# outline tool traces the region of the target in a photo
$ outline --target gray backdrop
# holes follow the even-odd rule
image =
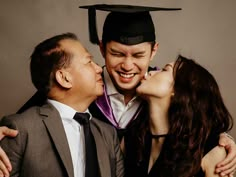
[[[33,94],[36,91],[31,83],[29,72],[29,57],[32,52],[34,47],[41,41],[54,35],[66,32],[73,32],[77,34],[84,45],[94,56],[95,60],[100,64],[104,64],[103,59],[100,54],[97,46],[88,42],[87,10],[77,8],[81,5],[99,3],[109,3],[128,4],[123,0],[116,1],[72,0],[0,0],[0,79],[1,83],[0,92],[0,117],[7,114],[13,113],[19,109]],[[184,10],[177,12],[151,12],[156,27],[157,39],[159,43],[159,48],[158,53],[151,65],[157,65],[161,67],[166,63],[174,60],[179,53],[195,59],[209,70],[214,75],[218,82],[225,102],[236,121],[236,97],[235,93],[236,87],[235,79],[236,55],[235,57],[236,45],[236,13],[235,9],[236,5],[236,0],[155,0],[135,1],[130,0],[129,4],[170,7],[180,7]],[[98,16],[98,31],[101,36],[101,27],[107,14],[99,11]],[[236,138],[236,125],[231,133]]]

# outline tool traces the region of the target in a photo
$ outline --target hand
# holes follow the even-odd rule
[[[7,177],[10,176],[9,173],[12,169],[12,167],[9,159],[6,154],[0,146],[0,177],[5,177],[3,176]],[[0,127],[0,140],[1,140],[6,136],[13,137],[17,136],[18,132],[17,130],[9,129],[8,127],[2,126],[4,127]]]
[[[230,175],[228,176],[233,177],[233,175],[236,170],[236,145],[232,138],[229,138],[229,137],[226,133],[222,133],[220,136],[219,145],[224,147],[227,152],[227,155],[225,159],[216,165],[216,173],[220,173],[220,176]]]
[[[8,127],[3,126],[1,127],[0,128],[0,140],[1,140],[6,136],[11,137],[15,137],[18,133],[18,131],[13,129],[8,128]]]

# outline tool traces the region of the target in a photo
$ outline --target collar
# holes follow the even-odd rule
[[[49,99],[47,99],[47,102],[53,105],[57,110],[62,118],[71,119],[73,119],[74,116],[77,111],[71,107],[67,105],[62,103],[55,100]],[[92,116],[88,109],[83,113],[89,113],[90,117],[91,120]]]
[[[104,76],[104,80],[107,93],[108,96],[116,94],[120,94],[119,93],[115,87],[112,81],[106,68],[105,66],[103,72]]]

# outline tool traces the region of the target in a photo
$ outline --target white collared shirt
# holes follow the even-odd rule
[[[62,121],[65,131],[69,146],[72,159],[73,166],[74,172],[74,177],[85,177],[85,150],[85,144],[83,128],[78,122],[73,119],[74,116],[77,111],[70,107],[64,104],[57,101],[48,99],[48,102],[52,104],[58,111],[62,119]],[[91,115],[90,113],[90,117],[91,119]],[[85,111],[88,112],[88,111],[89,110]]]
[[[113,112],[113,114],[120,128],[125,128],[132,119],[141,103],[141,99],[137,96],[133,97],[128,103],[126,106],[124,99],[124,95],[120,94],[117,90],[112,82],[110,77],[106,69],[106,67],[104,67],[104,75],[105,85],[107,89],[107,94],[110,100],[111,105]]]

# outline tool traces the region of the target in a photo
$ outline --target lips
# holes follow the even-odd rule
[[[133,73],[129,74],[125,73],[119,73],[120,76],[128,79],[134,77],[136,75]]]
[[[96,81],[99,83],[104,84],[103,80],[101,79],[103,78],[101,78]]]

